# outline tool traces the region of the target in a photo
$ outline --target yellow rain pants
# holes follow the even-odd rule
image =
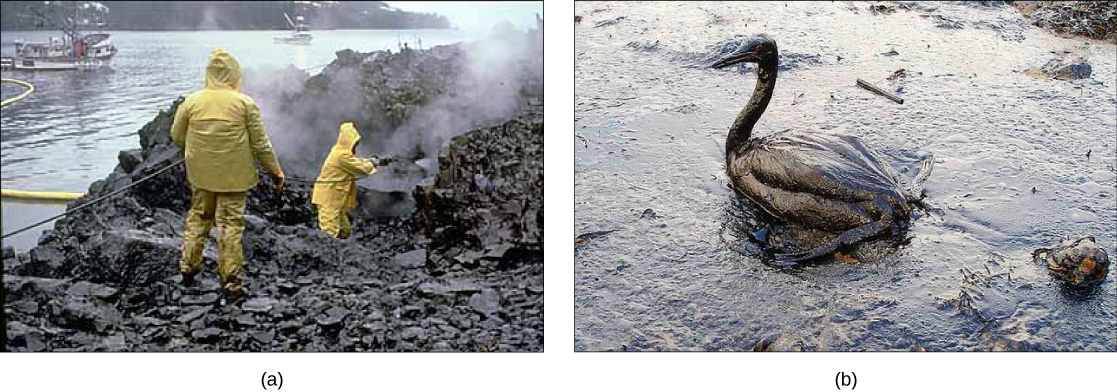
[[[346,239],[351,234],[350,223],[348,217],[348,210],[343,210],[339,208],[320,205],[318,207],[318,217],[320,229],[332,237]]]
[[[191,206],[186,219],[186,229],[182,260],[179,266],[180,272],[186,275],[195,275],[203,268],[202,251],[210,230],[216,224],[217,228],[218,262],[218,271],[222,289],[226,292],[240,291],[244,264],[242,244],[244,228],[244,214],[246,206],[246,192],[212,192],[202,189],[194,188]]]

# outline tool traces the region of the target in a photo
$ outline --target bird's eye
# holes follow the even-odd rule
[[[764,46],[762,45],[758,45],[754,48],[754,52],[756,52],[758,53],[762,51]]]

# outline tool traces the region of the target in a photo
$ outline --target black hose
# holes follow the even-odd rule
[[[68,210],[62,213],[43,220],[26,227],[17,230],[0,236],[0,240],[21,233],[30,229],[63,217],[86,208],[92,205],[119,194],[162,173],[185,162],[185,157],[151,174],[120,189]]]
[[[367,177],[368,176],[362,176],[344,180],[323,181],[302,179],[291,177],[285,179],[286,182],[307,183],[333,183],[354,182]]]
[[[307,179],[303,179],[295,177],[286,177],[285,180],[287,182],[306,183],[333,183],[354,182],[369,177],[367,174],[362,176],[354,176],[353,178],[344,180],[320,181],[316,179],[312,180]],[[382,162],[390,162],[395,160],[396,158],[389,157]],[[388,166],[389,163],[383,163],[377,166],[382,167]],[[267,175],[267,173],[259,172],[262,174]]]

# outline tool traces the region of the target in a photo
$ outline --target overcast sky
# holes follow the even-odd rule
[[[521,29],[526,29],[535,26],[535,16],[536,12],[543,18],[543,2],[517,2],[513,1],[505,2],[481,2],[477,3],[465,2],[427,2],[421,1],[413,2],[409,1],[405,2],[391,1],[386,3],[392,7],[407,11],[443,14],[450,19],[453,24],[464,30],[490,29],[494,25],[502,20],[506,20]]]

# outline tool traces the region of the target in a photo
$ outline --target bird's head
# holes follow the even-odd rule
[[[778,54],[777,47],[775,41],[765,34],[760,34],[750,39],[735,52],[720,59],[711,65],[714,68],[724,68],[733,65],[746,62],[759,63],[766,63],[772,61],[776,61]]]

